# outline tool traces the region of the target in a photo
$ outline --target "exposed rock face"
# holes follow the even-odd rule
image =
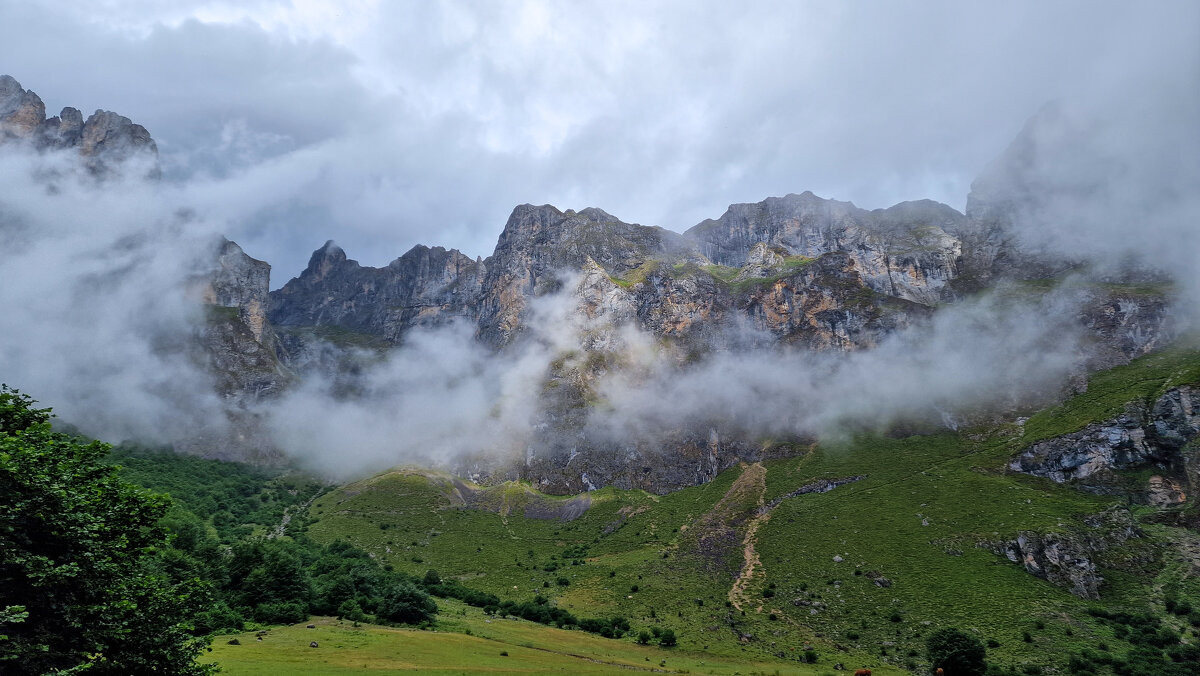
[[[694,246],[678,234],[659,228],[624,223],[600,209],[590,208],[577,212],[562,212],[551,206],[521,205],[514,210],[501,234],[494,252],[485,262],[487,272],[479,305],[478,334],[483,341],[495,345],[507,344],[518,333],[527,315],[528,298],[557,288],[560,273],[580,270],[589,259],[614,277],[622,278],[654,260],[669,264],[686,261],[706,263]]]
[[[56,150],[75,149],[84,160],[85,165],[94,175],[103,176],[133,162],[151,178],[159,175],[156,144],[144,127],[110,111],[98,110],[85,120],[79,110],[66,106],[58,116],[46,119],[44,104],[34,92],[24,90],[16,80],[7,75],[0,75],[0,142],[16,140],[27,143],[39,150],[52,149]]]
[[[213,266],[211,271],[196,280],[194,293],[207,307],[207,319],[199,335],[200,358],[218,379],[218,391],[239,406],[279,393],[290,377],[276,358],[275,336],[265,316],[268,300],[270,265],[247,255],[237,244],[223,238],[216,245],[212,254]]]
[[[817,350],[852,350],[874,346],[884,336],[909,324],[911,319],[927,316],[930,311],[928,307],[875,292],[861,277],[853,256],[841,252],[822,255],[811,264],[789,276],[780,278],[751,292],[744,308],[755,326],[784,340]]]
[[[684,233],[700,244],[701,252],[717,264],[740,268],[746,264],[756,246],[761,243],[781,248],[788,254],[814,258],[830,252],[843,252],[852,258],[866,285],[878,293],[928,304],[938,301],[944,294],[944,286],[957,275],[957,261],[961,253],[961,242],[947,232],[962,228],[963,216],[950,207],[931,201],[905,202],[883,210],[865,211],[850,203],[822,199],[807,191],[800,195],[790,194],[782,198],[769,198],[757,204],[734,204],[717,220],[706,220]]]
[[[1099,600],[1103,578],[1098,569],[1097,563],[1127,567],[1143,564],[1150,554],[1129,550],[1122,562],[1105,558],[1106,552],[1142,535],[1128,511],[1121,508],[1113,508],[1085,519],[1086,528],[1051,532],[1021,531],[1014,540],[980,543],[980,546],[1023,566],[1028,573],[1066,589],[1080,598]]]
[[[1094,286],[1089,292],[1081,313],[1081,323],[1097,338],[1089,363],[1090,370],[1099,370],[1125,363],[1132,359],[1168,345],[1180,334],[1179,322],[1171,312],[1166,291],[1159,291],[1160,285],[1131,285],[1110,284]]]
[[[7,75],[0,75],[0,139],[7,138],[29,139],[34,137],[45,118],[45,105],[35,93],[24,90],[16,80]]]
[[[268,293],[271,266],[265,262],[249,257],[237,244],[223,238],[216,251],[216,268],[201,290],[202,300],[205,304],[238,309],[241,320],[247,325],[256,341],[263,341],[266,325],[266,312],[269,302]]]
[[[1156,502],[1181,502],[1188,497],[1182,486],[1185,482],[1193,495],[1200,486],[1200,480],[1193,452],[1184,451],[1200,434],[1200,401],[1194,388],[1185,386],[1168,390],[1150,406],[1131,404],[1122,415],[1111,420],[1087,426],[1080,431],[1036,443],[1015,457],[1010,464],[1011,470],[1044,477],[1060,483],[1086,480],[1103,482],[1113,471],[1153,465],[1181,476],[1180,484],[1170,478],[1154,477],[1146,489],[1147,499]]]
[[[457,319],[473,321],[485,266],[455,250],[417,246],[382,268],[367,268],[347,258],[343,250],[331,241],[314,253],[305,271],[271,294],[270,320],[277,326],[305,326],[332,325],[379,337],[393,344],[399,343],[407,330],[415,326],[438,326]]]

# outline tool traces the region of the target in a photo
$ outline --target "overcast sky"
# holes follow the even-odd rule
[[[158,142],[166,179],[252,255],[272,262],[274,288],[300,272],[311,251],[332,237],[363,264],[383,265],[417,243],[459,248],[470,255],[488,256],[512,207],[525,202],[578,209],[596,205],[625,220],[681,230],[722,213],[728,204],[807,190],[874,209],[908,199],[933,198],[962,210],[971,181],[1045,101],[1061,99],[1102,107],[1147,87],[1195,98],[1200,47],[1200,2],[696,2],[279,2],[179,0],[95,0],[84,2],[0,1],[0,68],[42,97],[52,115],[64,106],[115,110],[146,126]]]

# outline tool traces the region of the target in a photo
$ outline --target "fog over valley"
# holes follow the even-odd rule
[[[199,3],[116,11],[102,19],[19,1],[0,10],[6,24],[49,25],[126,70],[120,77],[16,58],[24,36],[0,46],[11,77],[0,91],[0,155],[1,372],[6,383],[34,393],[85,434],[271,463],[287,457],[342,479],[403,463],[437,464],[482,480],[522,476],[560,493],[612,484],[682,486],[706,480],[733,461],[776,452],[764,438],[803,443],[861,432],[951,428],[1030,410],[1079,389],[1087,372],[1130,360],[1188,333],[1200,308],[1198,135],[1200,61],[1193,4],[1107,5],[1104,13],[1061,2],[1025,23],[1035,5],[840,8],[792,3],[731,15],[668,5],[632,13],[605,3],[573,14],[535,2],[487,9],[453,3],[404,7],[437,29],[386,41],[375,23],[401,5],[365,6],[326,26],[321,8],[281,15],[262,7]],[[32,120],[31,95],[50,117],[60,104],[110,106],[131,122]],[[204,70],[188,70],[198,44],[227,46]],[[685,467],[649,478],[637,478],[645,464]],[[904,71],[891,70],[890,53],[906,52]],[[982,39],[961,27],[988,24]]]

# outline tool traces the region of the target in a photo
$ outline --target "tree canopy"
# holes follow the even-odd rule
[[[933,669],[942,668],[946,676],[983,676],[987,670],[986,659],[986,651],[981,641],[973,636],[953,628],[944,628],[934,632],[927,639],[927,654]]]
[[[0,670],[7,674],[62,674],[85,670],[90,674],[171,673],[185,675],[211,673],[214,669],[195,660],[207,647],[207,640],[193,636],[189,619],[208,605],[206,586],[197,580],[172,581],[155,561],[156,548],[166,545],[166,533],[158,523],[170,504],[167,497],[149,494],[119,478],[116,469],[101,462],[110,446],[57,433],[50,427],[51,410],[35,408],[32,398],[0,385]]]

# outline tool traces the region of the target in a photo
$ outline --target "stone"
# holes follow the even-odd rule
[[[98,110],[85,120],[79,110],[66,106],[58,116],[46,119],[44,104],[34,92],[25,90],[12,76],[0,75],[0,144],[9,139],[25,142],[37,150],[74,150],[81,158],[85,167],[99,179],[131,169],[149,178],[157,178],[162,174],[158,164],[157,145],[145,127],[111,111]]]

